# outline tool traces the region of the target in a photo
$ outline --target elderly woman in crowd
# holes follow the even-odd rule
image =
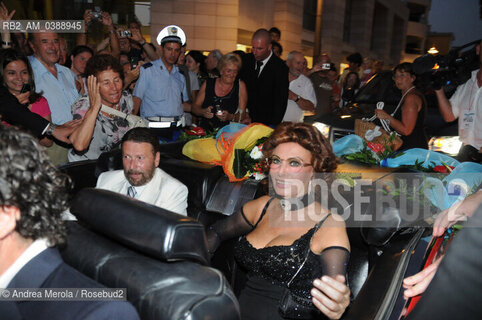
[[[47,100],[40,94],[36,93],[32,69],[27,57],[13,49],[2,49],[0,53],[0,84],[3,86],[2,90],[7,90],[10,94],[14,95],[21,104],[26,106],[30,111],[37,114],[51,122],[51,112]],[[46,137],[39,141],[44,146],[50,147],[53,143],[53,141]]]
[[[69,161],[76,161],[90,159],[97,159],[101,153],[111,150],[121,140],[123,136],[129,129],[128,121],[123,117],[112,114],[112,110],[114,109],[127,115],[132,113],[133,107],[132,96],[123,90],[123,71],[122,67],[116,58],[107,54],[93,56],[88,62],[85,71],[88,78],[87,82],[89,95],[85,95],[79,98],[72,106],[73,119],[83,119],[82,123],[70,136],[73,146],[69,153]]]
[[[269,175],[269,179],[274,194],[270,196],[266,195],[245,204],[239,212],[212,225],[208,231],[208,244],[211,253],[216,250],[221,241],[235,237],[242,236],[235,246],[235,257],[238,263],[247,270],[248,278],[246,285],[239,297],[242,319],[284,319],[278,312],[279,302],[289,281],[294,278],[289,289],[299,296],[311,301],[329,318],[338,319],[343,313],[349,302],[349,290],[345,283],[345,276],[350,247],[344,222],[339,216],[331,213],[316,200],[310,183],[317,173],[332,172],[336,167],[336,160],[329,143],[316,128],[309,124],[285,122],[279,125],[263,146],[263,154],[265,158],[265,170]],[[304,267],[300,267],[306,257]],[[316,313],[313,318],[318,319]],[[293,278],[298,269],[298,274]]]
[[[419,148],[428,149],[428,141],[424,129],[424,123],[426,111],[426,102],[422,93],[416,88],[415,84],[416,76],[413,70],[411,63],[403,63],[395,67],[393,77],[396,87],[401,90],[402,97],[395,111],[391,115],[381,109],[375,110],[378,119],[384,119],[389,121],[389,126],[401,136],[403,143],[401,149]]]
[[[220,72],[220,78],[210,78],[202,85],[194,103],[192,107],[192,112],[201,117],[200,126],[209,130],[221,127],[227,124],[231,121],[240,121],[246,115],[247,93],[246,87],[243,81],[237,79],[237,75],[241,67],[241,61],[239,57],[232,53],[228,53],[221,58],[217,67]]]

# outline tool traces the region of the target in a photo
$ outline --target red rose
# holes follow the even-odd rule
[[[437,165],[439,166],[435,166],[433,169],[434,172],[444,173],[448,173],[447,167],[443,165]],[[449,166],[450,170],[451,169],[450,171],[454,169],[454,167],[453,166]]]
[[[196,136],[204,136],[206,135],[204,129],[201,127],[192,127],[192,128],[185,130],[185,131],[187,135]]]
[[[385,146],[379,143],[368,142],[367,144],[368,148],[369,148],[374,152],[378,154],[379,153],[383,153],[385,150]]]

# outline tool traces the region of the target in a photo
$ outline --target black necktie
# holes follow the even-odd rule
[[[256,61],[256,73],[258,78],[259,76],[261,71],[261,67],[263,64],[263,62],[261,61]]]

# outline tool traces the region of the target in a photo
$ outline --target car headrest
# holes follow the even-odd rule
[[[189,208],[200,208],[205,209],[209,197],[217,182],[224,174],[221,166],[217,166],[194,161],[190,159],[185,160],[177,159],[161,159],[159,166],[160,168],[184,184],[189,189],[188,200],[188,216],[189,214]]]
[[[90,226],[93,230],[117,241],[130,248],[164,261],[185,260],[193,260],[205,265],[209,265],[209,257],[207,249],[207,242],[203,225],[195,220],[131,198],[110,191],[90,188],[86,188],[80,191],[72,201],[70,212],[76,216],[78,220]]]

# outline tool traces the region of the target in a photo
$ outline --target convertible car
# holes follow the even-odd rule
[[[263,192],[259,183],[254,180],[231,183],[224,174],[221,167],[200,163],[181,157],[182,142],[162,144],[162,157],[159,167],[185,184],[189,188],[188,207],[188,218],[108,191],[94,189],[98,175],[103,171],[122,169],[120,149],[104,154],[98,160],[72,163],[60,168],[73,179],[71,212],[78,220],[68,222],[69,230],[68,244],[62,251],[63,259],[76,269],[106,286],[113,288],[127,288],[127,298],[137,309],[142,319],[240,319],[240,312],[236,296],[244,285],[245,272],[236,265],[231,251],[236,239],[224,243],[211,260],[207,250],[205,227],[235,212],[246,202],[260,196]],[[426,227],[403,225],[397,215],[397,209],[386,207],[390,214],[385,226],[358,225],[347,222],[351,249],[351,258],[348,270],[348,280],[352,295],[352,301],[342,319],[398,319],[404,307],[402,296],[402,278],[420,270],[427,243],[421,240],[427,233]],[[376,209],[376,201],[361,204],[363,214],[369,214]],[[392,169],[377,174],[377,179],[387,179],[394,174]],[[366,194],[373,192],[373,185],[367,185]],[[346,195],[349,205],[355,200]]]

